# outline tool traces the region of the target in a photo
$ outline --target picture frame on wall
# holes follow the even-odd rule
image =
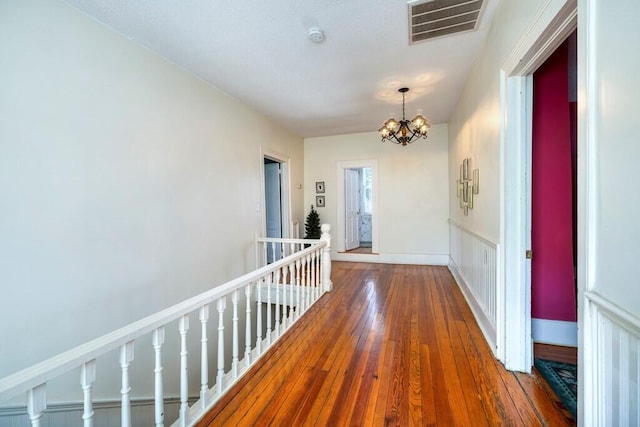
[[[316,207],[320,208],[321,207],[325,207],[325,196],[316,196]]]
[[[325,184],[322,180],[321,182],[317,182],[315,183],[316,189],[316,193],[325,193]]]

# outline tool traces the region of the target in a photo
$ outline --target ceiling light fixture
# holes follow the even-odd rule
[[[427,131],[430,127],[425,118],[419,114],[411,121],[405,119],[405,93],[409,91],[409,88],[404,87],[397,90],[402,94],[402,120],[398,122],[395,118],[389,118],[379,130],[383,142],[387,140],[391,142],[405,146],[410,143],[419,138],[427,138]]]

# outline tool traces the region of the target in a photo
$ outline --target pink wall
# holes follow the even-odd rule
[[[533,170],[532,193],[532,318],[571,321],[576,321],[576,309],[574,272],[573,207],[574,191],[572,167],[572,122],[570,113],[568,67],[568,45],[566,41],[534,74],[533,139],[532,150],[532,166]]]

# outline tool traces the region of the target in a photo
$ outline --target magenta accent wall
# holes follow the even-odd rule
[[[572,131],[571,108],[569,100],[568,67],[568,45],[566,41],[534,74],[534,91],[532,161],[533,174],[532,185],[532,318],[567,321],[576,321],[576,311],[573,245],[573,207],[574,191],[572,167]]]

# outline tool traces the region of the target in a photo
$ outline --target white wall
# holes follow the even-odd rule
[[[638,141],[638,119],[640,112],[637,96],[640,92],[640,81],[636,73],[640,66],[640,55],[627,53],[627,43],[634,44],[640,42],[640,30],[632,17],[640,11],[640,5],[635,1],[625,0],[605,5],[602,0],[583,1],[585,13],[588,5],[590,16],[596,16],[589,23],[589,29],[598,35],[591,39],[583,36],[579,41],[584,42],[587,58],[583,67],[593,73],[585,79],[586,92],[585,100],[589,109],[585,140],[590,150],[590,173],[596,174],[589,188],[593,211],[591,217],[594,227],[591,243],[595,245],[594,281],[590,290],[594,290],[621,307],[633,313],[640,314],[640,298],[637,263],[640,258],[640,223],[637,218],[640,207],[640,198],[624,183],[635,183],[640,176],[640,145]]]
[[[387,262],[392,259],[398,262],[431,262],[442,259],[445,264],[448,257],[448,207],[447,124],[432,126],[427,140],[419,140],[408,146],[404,147],[387,142],[381,144],[378,132],[372,132],[305,139],[305,213],[315,201],[315,181],[325,181],[326,208],[318,208],[321,221],[330,223],[335,227],[337,223],[338,184],[338,161],[377,160],[379,243],[380,260]],[[333,251],[338,246],[334,242]],[[337,236],[337,229],[332,234]]]
[[[499,208],[500,197],[499,178],[500,128],[500,69],[531,21],[539,7],[545,1],[539,0],[501,1],[495,13],[492,26],[483,49],[477,56],[466,84],[449,123],[449,155],[450,213],[452,220],[464,227],[494,242],[499,242],[500,235]],[[474,197],[474,207],[465,217],[455,195],[455,181],[463,158],[471,156],[473,160],[473,168],[478,168],[480,176],[480,193]]]
[[[247,272],[254,267],[253,236],[262,227],[261,192],[261,147],[291,156],[293,218],[303,222],[302,190],[296,189],[303,181],[303,141],[201,80],[157,56],[58,0],[0,1],[0,285],[2,292],[0,299],[0,377],[16,371]],[[98,379],[105,379],[99,366]]]
[[[585,367],[579,374],[579,416],[584,426],[599,425],[639,425],[640,367],[640,298],[637,263],[640,256],[640,224],[638,220],[640,201],[633,188],[640,177],[638,162],[640,155],[637,126],[640,109],[637,100],[640,87],[638,76],[640,57],[627,49],[640,41],[640,29],[635,18],[640,11],[640,4],[633,0],[606,2],[602,0],[579,0],[578,5],[578,71],[579,93],[578,97],[579,227],[579,308],[580,332],[578,357]]]

